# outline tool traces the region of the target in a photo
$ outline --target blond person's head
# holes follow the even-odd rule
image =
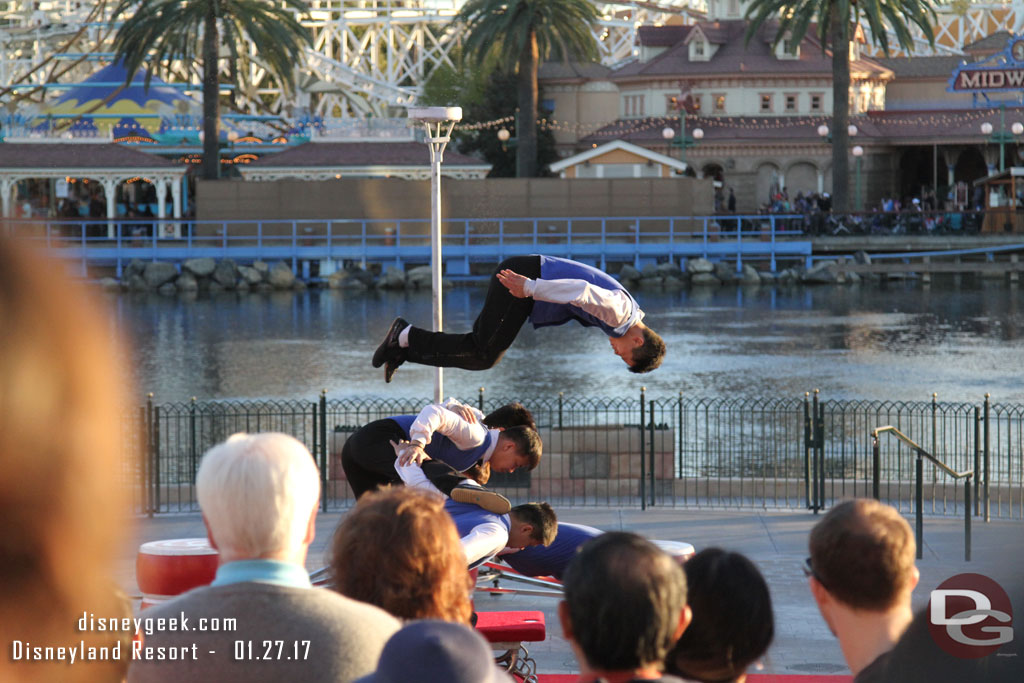
[[[279,433],[244,434],[238,433],[210,449],[203,457],[196,479],[197,498],[212,541],[224,560],[253,559],[290,559],[300,552],[304,558],[305,548],[312,539],[312,522],[319,499],[320,481],[318,470],[311,455],[304,445],[291,436]]]
[[[82,287],[61,276],[64,267],[0,238],[0,530],[0,640],[10,649],[12,640],[33,641],[33,645],[67,645],[92,636],[74,631],[82,611],[115,615],[119,607],[114,601],[112,566],[130,527],[124,485],[133,475],[129,438],[122,438],[123,395],[129,387],[116,359],[121,357],[115,334],[99,303]],[[104,680],[102,666],[68,667],[66,663],[32,664],[11,661],[9,650],[0,661],[0,680]]]
[[[468,624],[472,609],[469,596],[471,585],[465,557],[455,525],[443,507],[444,499],[435,494],[410,488],[398,487],[365,494],[345,517],[335,533],[330,564],[336,590],[346,596],[375,605],[402,619],[439,619]]]

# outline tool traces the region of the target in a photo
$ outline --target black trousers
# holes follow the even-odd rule
[[[344,444],[341,455],[342,466],[349,485],[357,499],[367,492],[388,484],[402,485],[402,481],[395,469],[396,455],[390,442],[406,440],[407,436],[398,423],[391,419],[382,419],[367,424],[352,434]],[[424,462],[421,466],[426,477],[445,495],[449,495],[452,489],[465,480],[465,476],[444,462],[432,459]]]
[[[491,278],[483,308],[477,316],[471,332],[463,334],[455,334],[429,331],[413,326],[409,334],[409,347],[405,349],[407,361],[425,365],[460,368],[470,370],[484,370],[493,367],[512,343],[523,325],[528,320],[533,307],[533,298],[516,298],[496,279],[496,273],[501,270],[508,269],[532,279],[540,278],[540,256],[533,255],[508,258],[500,263]]]

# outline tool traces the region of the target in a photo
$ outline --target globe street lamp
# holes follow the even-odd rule
[[[426,139],[430,151],[431,165],[430,175],[431,183],[431,250],[433,317],[433,331],[440,332],[443,328],[442,308],[441,299],[442,293],[441,272],[442,268],[441,253],[441,202],[440,177],[444,151],[449,141],[454,124],[462,119],[462,107],[409,107],[408,112],[409,121],[417,121],[423,124],[427,134]],[[444,400],[443,389],[443,368],[436,367],[434,400],[439,403]]]
[[[692,137],[686,135],[686,122],[685,115],[680,115],[678,119],[680,123],[680,129],[678,137],[675,131],[671,126],[665,127],[662,131],[662,137],[669,143],[669,148],[674,147],[680,147],[680,161],[685,163],[685,154],[687,148],[696,146],[704,136],[703,128],[697,127],[692,130]]]
[[[503,127],[496,132],[497,139],[502,143],[502,150],[506,152],[508,147],[511,147],[515,150],[518,144],[518,135],[513,136],[507,128]],[[514,130],[518,133],[518,123],[519,113],[517,109],[514,115]],[[519,172],[517,160],[514,155],[513,160],[517,178]],[[517,156],[517,150],[513,153]]]
[[[987,121],[982,123],[980,127],[981,133],[988,137],[988,143],[999,143],[1000,155],[999,172],[1005,171],[1005,144],[1008,142],[1016,142],[1016,138],[1024,132],[1024,125],[1020,122],[1014,122],[1010,127],[1009,131],[1006,130],[1005,121],[1005,103],[1000,104],[1000,125],[998,131],[994,131],[993,125]]]

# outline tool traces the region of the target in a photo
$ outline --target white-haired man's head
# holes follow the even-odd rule
[[[315,516],[320,494],[319,473],[312,456],[303,444],[292,437],[281,433],[246,434],[238,433],[212,448],[204,455],[197,476],[197,496],[212,544],[220,551],[222,562],[246,559],[277,559],[304,562],[306,550],[313,539]]]

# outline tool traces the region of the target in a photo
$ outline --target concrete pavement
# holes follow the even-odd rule
[[[784,674],[839,674],[848,673],[837,643],[822,620],[811,597],[801,567],[807,552],[807,536],[818,517],[803,511],[684,509],[565,508],[557,510],[561,521],[583,523],[603,529],[633,531],[653,539],[691,542],[697,550],[717,546],[744,553],[760,567],[771,589],[776,622],[776,639],[764,660],[761,672]],[[986,574],[1005,586],[1021,575],[1019,562],[1024,558],[1024,521],[975,522],[973,529],[973,559],[969,564],[963,560],[963,519],[926,516],[924,526],[924,559],[917,561],[922,577],[913,597],[916,609],[925,606],[930,591],[952,575],[969,572]],[[512,595],[477,595],[476,610],[542,610],[547,617],[547,640],[528,647],[543,673],[563,673],[576,671],[575,661],[559,630],[553,598]],[[136,543],[125,549],[117,577],[129,595],[138,596],[133,569],[138,543],[161,539],[205,536],[199,513],[142,518],[136,519]],[[325,565],[330,539],[344,512],[332,512],[318,516],[316,539],[306,565],[311,570]]]

